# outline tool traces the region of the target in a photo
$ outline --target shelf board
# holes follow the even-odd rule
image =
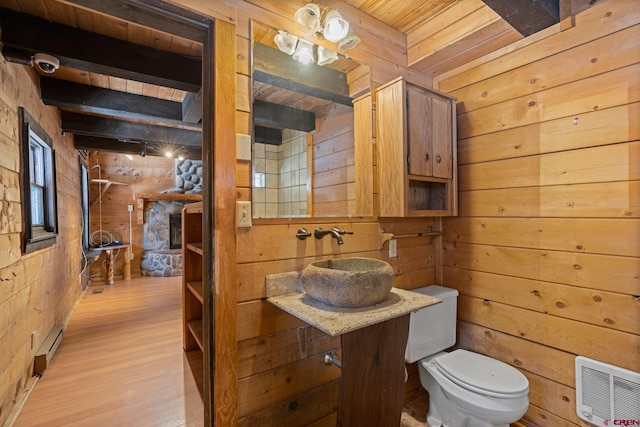
[[[137,200],[160,200],[183,201],[202,201],[203,199],[202,194],[195,194],[173,193],[136,193],[133,197]]]
[[[201,242],[198,242],[194,243],[187,243],[187,249],[196,253],[200,255],[203,255],[203,250],[202,248],[203,246]]]
[[[198,300],[202,303],[203,303],[203,282],[201,281],[188,281],[187,283],[187,287]]]
[[[198,201],[200,202],[196,202],[185,205],[184,212],[184,214],[188,215],[191,214],[202,214],[203,210],[203,201]]]
[[[202,319],[197,319],[186,322],[189,330],[196,341],[201,350],[203,350],[203,324]]]

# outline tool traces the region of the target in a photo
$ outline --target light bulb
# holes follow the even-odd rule
[[[349,28],[349,23],[345,20],[344,20],[339,12],[335,10],[331,10],[327,15],[325,19],[325,23],[324,30],[323,34],[325,39],[332,42],[337,42],[344,38],[348,34]]]
[[[318,5],[313,3],[309,3],[299,9],[298,9],[294,16],[295,21],[302,27],[314,33],[320,31],[320,18],[321,14],[320,9]]]
[[[279,33],[274,37],[274,41],[281,52],[282,52],[288,55],[292,55],[295,51],[296,46],[298,39],[298,37],[290,34],[287,32],[279,29]]]
[[[293,59],[298,61],[304,64],[310,64],[314,62],[313,44],[305,40],[300,39],[298,43],[298,46],[295,53],[293,55]]]

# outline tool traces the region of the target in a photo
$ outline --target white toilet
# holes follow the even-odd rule
[[[429,410],[426,421],[430,427],[507,427],[525,414],[529,404],[528,396],[529,386],[527,378],[516,369],[505,363],[479,354],[460,349],[449,353],[441,351],[454,345],[456,338],[457,290],[436,286],[429,286],[412,291],[439,298],[443,302],[411,313],[409,336],[404,359],[410,363],[418,361],[418,365],[421,385],[429,392]]]

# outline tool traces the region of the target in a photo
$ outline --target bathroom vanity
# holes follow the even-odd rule
[[[404,398],[405,376],[405,363],[404,354],[408,336],[410,313],[418,309],[438,303],[438,299],[393,287],[388,298],[379,304],[361,308],[343,308],[333,307],[316,301],[298,289],[293,292],[269,297],[268,301],[280,308],[328,334],[341,337],[342,355],[342,372],[338,408],[338,426],[359,426],[372,425],[399,426]]]

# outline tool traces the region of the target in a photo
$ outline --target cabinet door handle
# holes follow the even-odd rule
[[[437,155],[436,158],[436,162],[438,163],[442,162],[440,161],[442,160],[440,155]]]
[[[429,159],[429,153],[425,153],[425,160],[428,161]]]

